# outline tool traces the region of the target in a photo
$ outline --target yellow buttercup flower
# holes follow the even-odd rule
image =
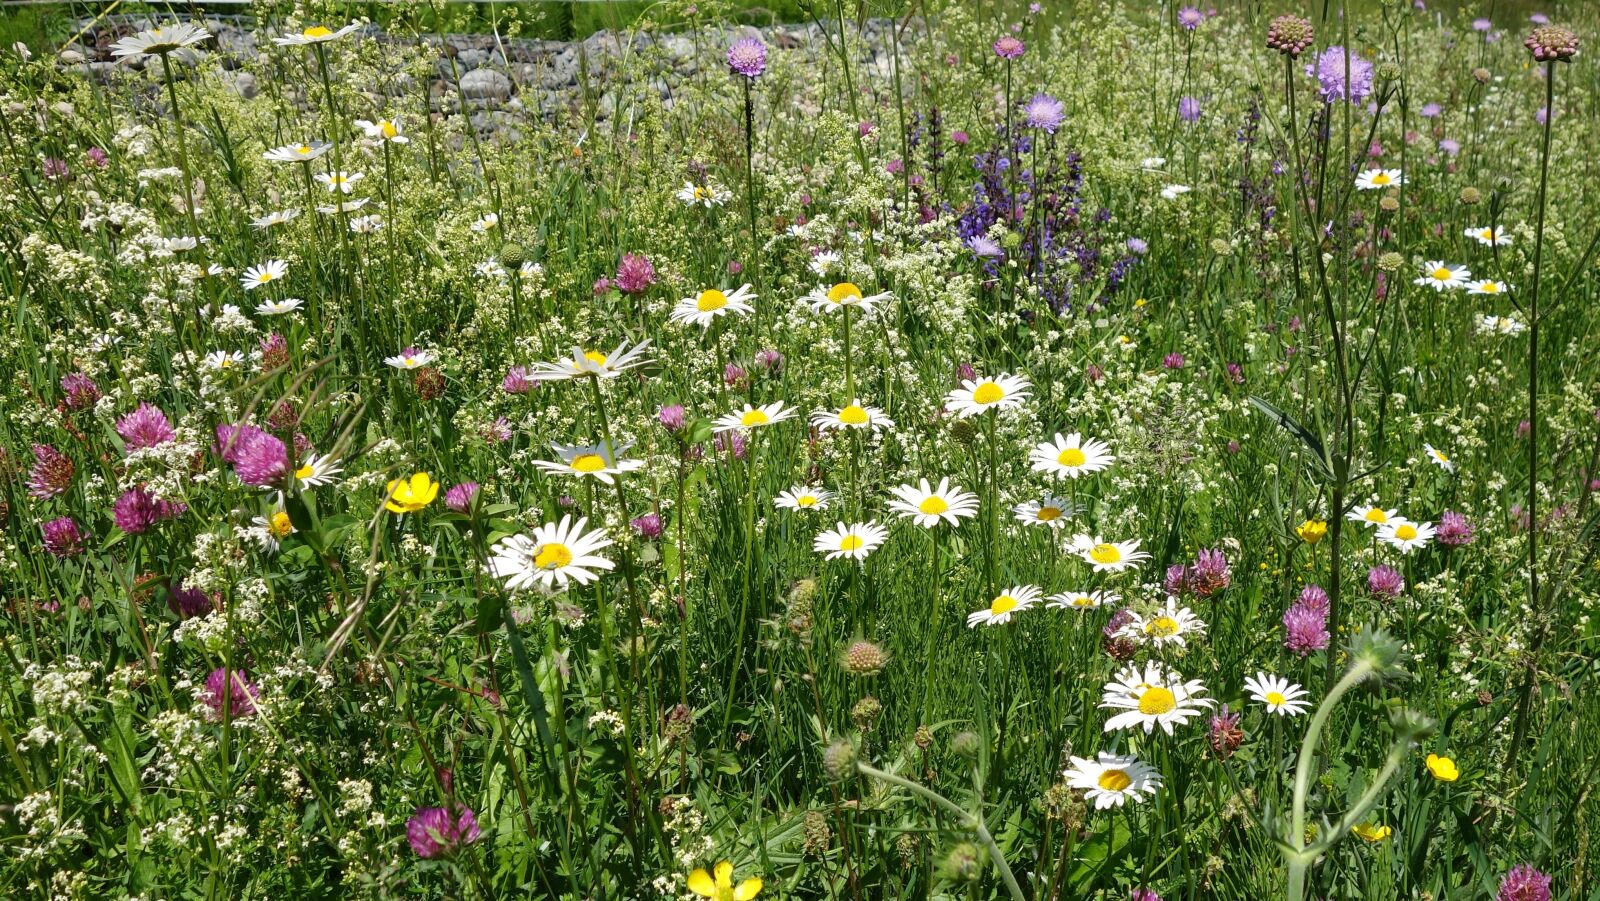
[[[1298,537],[1307,544],[1315,545],[1327,535],[1328,525],[1326,521],[1315,519],[1307,519],[1295,529]]]
[[[426,472],[418,472],[405,479],[392,480],[387,484],[386,491],[388,499],[384,507],[391,512],[403,514],[419,512],[426,507],[437,497],[440,487]]]
[[[1393,829],[1386,825],[1380,825],[1368,822],[1353,826],[1351,832],[1369,843],[1375,843],[1383,841],[1392,835]]]
[[[757,896],[763,887],[763,881],[759,878],[746,879],[735,886],[732,881],[733,866],[729,861],[723,860],[714,866],[715,877],[702,868],[697,868],[688,875],[687,887],[698,896],[716,901],[746,901]]]
[[[1426,767],[1435,779],[1442,782],[1452,783],[1458,780],[1460,775],[1457,765],[1454,760],[1448,757],[1436,755],[1430,753],[1425,760]]]

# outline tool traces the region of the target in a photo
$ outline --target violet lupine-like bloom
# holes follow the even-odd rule
[[[1291,58],[1295,58],[1311,46],[1314,40],[1314,29],[1309,19],[1294,15],[1282,15],[1275,18],[1270,22],[1266,39],[1266,46]]]
[[[93,406],[102,395],[93,379],[81,372],[74,372],[62,377],[61,386],[65,394],[64,403],[70,410],[82,410]]]
[[[658,412],[658,422],[670,433],[679,433],[687,427],[688,421],[685,408],[679,404],[663,405]]]
[[[175,440],[177,436],[169,420],[160,409],[146,402],[142,402],[136,410],[119,419],[114,427],[124,441],[125,447],[128,451],[154,447]]]
[[[1443,545],[1455,547],[1468,545],[1474,540],[1475,528],[1466,515],[1453,511],[1446,511],[1441,514],[1440,520],[1436,527],[1436,539]]]
[[[113,508],[113,520],[118,529],[128,534],[141,534],[160,522],[181,516],[189,508],[184,503],[157,498],[140,485],[126,491],[116,501]]]
[[[1205,16],[1197,7],[1191,5],[1180,8],[1176,15],[1178,25],[1188,31],[1194,31],[1204,22]]]
[[[1025,53],[1026,47],[1020,39],[1010,35],[1006,35],[998,39],[993,45],[993,51],[1000,58],[1009,60],[1019,58]]]
[[[1533,867],[1528,865],[1518,865],[1510,870],[1503,879],[1496,897],[1496,901],[1550,901],[1552,894],[1550,888],[1552,878]]]
[[[182,620],[204,616],[212,612],[214,608],[212,597],[203,590],[178,584],[171,587],[168,592],[168,607]]]
[[[444,807],[418,808],[408,821],[406,829],[408,842],[418,856],[429,859],[453,854],[460,846],[476,842],[482,836],[473,811],[464,805],[457,804],[455,813]]]
[[[1346,49],[1340,45],[1327,48],[1321,53],[1316,62],[1307,64],[1305,73],[1316,78],[1324,101],[1330,103],[1340,99],[1355,102],[1363,101],[1373,92],[1375,68],[1370,62],[1355,55],[1350,55],[1348,63],[1349,73],[1346,80]]]
[[[664,524],[660,516],[654,512],[632,519],[630,524],[635,534],[647,540],[658,540],[664,532]]]
[[[1567,27],[1542,24],[1531,32],[1524,43],[1537,62],[1568,62],[1579,50],[1579,41],[1577,35]]]
[[[767,49],[763,42],[753,37],[745,37],[734,42],[727,53],[727,63],[731,74],[741,76],[753,80],[764,74],[767,62]]]
[[[642,294],[655,284],[657,277],[652,263],[645,256],[629,253],[624,253],[618,266],[614,282],[615,286],[625,294],[634,295]]]
[[[251,716],[256,713],[255,701],[261,696],[259,686],[248,678],[246,673],[239,669],[233,670],[230,681],[224,668],[218,668],[208,676],[202,699],[208,708],[211,719],[219,722],[223,720],[225,711],[229,719],[237,719]]]
[[[466,482],[451,487],[446,493],[444,501],[445,505],[448,509],[458,513],[465,514],[470,511],[480,491],[480,485],[475,482]]]
[[[32,449],[36,461],[29,472],[28,493],[35,498],[45,499],[63,494],[70,488],[75,474],[75,466],[72,460],[50,445],[42,444],[33,444]]]
[[[1370,568],[1367,579],[1367,586],[1369,593],[1377,597],[1392,599],[1399,596],[1405,589],[1405,582],[1401,572],[1387,565],[1380,565]]]
[[[1300,604],[1295,604],[1286,611],[1282,619],[1285,632],[1284,647],[1302,657],[1308,656],[1312,653],[1327,648],[1331,638],[1326,626],[1326,616],[1318,611]]]
[[[1245,735],[1239,725],[1243,714],[1231,711],[1225,703],[1217,713],[1210,717],[1207,736],[1208,743],[1220,759],[1228,759],[1242,743]]]
[[[537,383],[531,379],[527,367],[519,366],[513,366],[507,372],[502,382],[501,388],[506,394],[521,395],[529,393]]]
[[[70,558],[82,554],[86,548],[86,539],[79,524],[69,516],[64,516],[42,523],[43,542],[47,551],[57,558]]]
[[[1200,100],[1192,96],[1184,96],[1179,100],[1178,112],[1180,119],[1185,122],[1192,123],[1198,121],[1202,112],[1202,104]]]
[[[1024,121],[1028,127],[1042,130],[1049,134],[1054,134],[1064,120],[1065,114],[1063,102],[1045,93],[1037,93],[1025,105],[1023,111]]]

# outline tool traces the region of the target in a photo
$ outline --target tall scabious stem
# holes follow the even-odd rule
[[[1543,238],[1547,208],[1547,186],[1551,141],[1555,111],[1553,106],[1556,63],[1569,61],[1578,51],[1578,39],[1571,30],[1560,26],[1547,25],[1534,29],[1524,43],[1535,59],[1545,64],[1545,100],[1535,232],[1532,281],[1526,306],[1528,342],[1527,375],[1528,386],[1527,485],[1527,562],[1529,585],[1529,605],[1536,613],[1535,633],[1530,644],[1529,662],[1519,697],[1511,745],[1507,755],[1506,772],[1513,773],[1526,733],[1532,693],[1537,673],[1536,657],[1549,633],[1548,624],[1538,615],[1540,604],[1537,562],[1538,438],[1538,347],[1540,316],[1539,309]]]
[[[742,79],[744,111],[745,188],[748,225],[750,232],[749,263],[752,268],[752,279],[760,288],[760,240],[757,228],[757,201],[753,170],[754,122],[753,84],[765,71],[767,57],[766,46],[757,38],[745,37],[735,42],[728,51],[727,62],[731,75]],[[761,317],[761,307],[756,316]]]

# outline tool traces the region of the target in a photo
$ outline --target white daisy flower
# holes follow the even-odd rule
[[[1299,685],[1277,676],[1259,671],[1254,677],[1247,677],[1244,681],[1244,687],[1253,699],[1265,705],[1270,712],[1290,717],[1302,715],[1309,709],[1309,702],[1305,699],[1308,693]]]
[[[678,191],[675,196],[681,201],[691,206],[698,205],[708,209],[726,203],[731,197],[731,193],[709,183],[703,186],[697,185],[692,182],[686,182],[683,188]]]
[[[1378,506],[1364,505],[1353,508],[1345,517],[1350,521],[1363,523],[1369,527],[1376,526],[1380,527],[1391,523],[1406,522],[1406,518],[1398,514],[1398,509],[1384,509]]]
[[[1381,527],[1377,534],[1377,539],[1397,549],[1404,555],[1427,546],[1435,536],[1435,528],[1432,523],[1425,522],[1415,523],[1407,521],[1396,521]]]
[[[355,120],[355,124],[362,129],[366,137],[382,142],[404,145],[409,142],[409,138],[402,134],[401,125],[399,119],[393,120],[383,119],[372,121],[362,119]]]
[[[802,512],[827,509],[833,496],[832,492],[818,488],[811,488],[801,485],[782,492],[775,498],[774,503],[777,508]]]
[[[288,515],[282,507],[278,507],[268,516],[257,516],[252,519],[251,535],[265,551],[275,553],[280,549],[282,540],[296,531]]]
[[[383,227],[384,223],[379,215],[369,215],[352,218],[349,222],[349,230],[358,234],[370,234],[375,233]]]
[[[988,607],[970,614],[967,619],[968,628],[974,628],[980,624],[992,626],[1002,625],[1010,621],[1013,615],[1029,608],[1039,601],[1042,593],[1038,586],[1026,585],[1010,586],[991,601]]]
[[[1193,190],[1189,186],[1178,184],[1169,184],[1161,189],[1160,196],[1166,200],[1175,200],[1180,196]]]
[[[1148,616],[1132,610],[1132,619],[1118,631],[1118,636],[1128,638],[1140,643],[1161,647],[1171,644],[1186,648],[1188,636],[1203,634],[1207,625],[1187,607],[1179,607],[1176,597],[1168,596],[1164,607],[1158,609]]]
[[[1017,504],[1012,509],[1016,520],[1028,526],[1040,526],[1055,529],[1064,528],[1076,511],[1070,501],[1056,496],[1048,495],[1038,500],[1032,500]]]
[[[1148,662],[1142,672],[1135,666],[1126,667],[1104,686],[1100,708],[1125,711],[1111,717],[1105,724],[1104,731],[1142,727],[1148,735],[1158,725],[1170,736],[1174,725],[1183,725],[1190,719],[1201,715],[1202,709],[1214,706],[1211,699],[1197,696],[1206,690],[1199,680],[1185,682],[1179,672],[1166,670],[1159,662]]]
[[[925,528],[932,528],[944,522],[956,527],[960,519],[975,516],[978,510],[978,499],[976,495],[950,485],[948,478],[942,478],[936,489],[931,487],[926,478],[920,480],[920,486],[903,485],[890,489],[895,498],[889,502],[889,509],[913,520],[916,524]]]
[[[316,141],[306,143],[285,145],[263,151],[263,159],[275,162],[285,162],[308,163],[317,159],[330,151],[333,145],[329,142]]]
[[[364,173],[339,171],[334,173],[317,173],[314,177],[317,182],[324,185],[331,192],[336,192],[348,195],[353,191],[354,185],[365,177]]]
[[[748,283],[729,293],[713,288],[701,291],[694,296],[681,298],[669,316],[672,321],[709,328],[719,316],[735,314],[743,315],[751,313],[753,309],[749,302],[757,298]]]
[[[1495,295],[1507,293],[1510,289],[1509,285],[1503,282],[1491,279],[1481,279],[1466,282],[1465,286],[1469,294],[1478,295]]]
[[[1110,466],[1116,459],[1109,451],[1109,446],[1103,442],[1093,439],[1084,440],[1079,433],[1074,432],[1064,437],[1057,432],[1053,441],[1041,443],[1031,452],[1032,470],[1077,478],[1083,475],[1100,471]]]
[[[1157,156],[1143,158],[1140,162],[1140,168],[1146,171],[1153,171],[1159,169],[1167,163],[1166,158]]]
[[[535,529],[531,536],[515,535],[502,539],[493,547],[488,569],[494,576],[505,580],[507,589],[518,589],[538,585],[547,590],[567,587],[571,580],[585,585],[598,579],[598,570],[612,570],[615,564],[595,552],[614,543],[601,532],[584,532],[588,518],[580,518],[573,524],[571,515],[565,515],[559,524],[545,524]]]
[[[353,22],[348,25],[337,30],[333,30],[321,25],[311,26],[298,33],[293,33],[281,35],[273,39],[274,43],[280,46],[307,46],[335,41],[357,30],[361,27],[359,23]]]
[[[1081,610],[1096,609],[1103,606],[1114,605],[1120,601],[1120,597],[1117,593],[1102,591],[1067,591],[1050,596],[1047,600],[1047,606],[1057,609],[1070,609]]]
[[[1425,443],[1424,448],[1427,455],[1433,463],[1445,471],[1453,474],[1456,470],[1456,465],[1448,456],[1434,447],[1430,444]]]
[[[294,312],[303,306],[304,301],[298,298],[285,298],[281,300],[265,300],[256,307],[256,312],[263,315],[282,315]]]
[[[243,353],[239,351],[225,351],[220,350],[210,352],[203,357],[202,364],[207,368],[220,371],[241,367],[245,362],[245,358]]]
[[[864,559],[887,539],[888,533],[886,529],[872,522],[856,523],[848,525],[838,521],[835,528],[823,532],[816,536],[813,546],[815,552],[824,554],[827,560],[846,558],[859,561]]]
[[[817,286],[804,300],[809,301],[812,312],[817,313],[845,310],[847,308],[858,308],[864,312],[869,312],[880,302],[892,296],[890,292],[884,292],[868,295],[856,284],[849,282],[842,282],[827,286]]]
[[[288,265],[284,260],[272,259],[260,265],[248,267],[240,280],[241,287],[247,291],[256,289],[274,281],[280,280],[286,276]]]
[[[811,425],[824,432],[847,429],[870,429],[875,432],[885,429],[894,429],[894,423],[878,408],[863,405],[859,398],[854,398],[851,403],[836,411],[826,409],[814,411],[810,417]]]
[[[1439,292],[1464,287],[1472,275],[1466,266],[1447,264],[1442,261],[1428,261],[1423,268],[1423,274],[1414,280],[1414,284],[1432,287]]]
[[[391,367],[402,370],[414,370],[422,368],[432,363],[434,359],[429,351],[418,351],[408,348],[399,354],[385,358],[384,362]]]
[[[1362,171],[1358,175],[1355,182],[1356,188],[1360,190],[1377,190],[1405,184],[1405,179],[1401,171],[1397,169],[1380,169],[1376,168]]]
[[[1120,542],[1108,542],[1095,535],[1079,534],[1073,537],[1069,545],[1070,550],[1092,565],[1094,571],[1121,572],[1150,558],[1150,553],[1139,550],[1140,539],[1136,539]]]
[[[1477,330],[1481,334],[1506,335],[1518,335],[1526,329],[1525,324],[1516,316],[1502,317],[1491,315],[1483,315],[1479,321]]]
[[[338,461],[325,455],[309,454],[295,470],[295,476],[302,487],[318,487],[332,483],[335,477],[343,471]]]
[[[1063,772],[1069,786],[1085,791],[1085,800],[1093,802],[1094,808],[1098,810],[1121,806],[1128,801],[1139,802],[1146,796],[1153,796],[1162,785],[1162,778],[1157,770],[1141,762],[1134,756],[1117,756],[1100,751],[1097,761],[1071,756],[1072,768]]]
[[[564,380],[585,377],[608,379],[616,378],[626,371],[646,364],[650,361],[644,352],[651,344],[647,339],[631,345],[626,340],[622,341],[610,353],[573,347],[570,357],[551,362],[536,363],[530,370],[529,378],[536,381]]]
[[[251,226],[257,230],[265,230],[291,221],[299,215],[301,211],[296,207],[283,210],[270,212],[261,217],[251,221]]]
[[[644,461],[622,459],[631,445],[617,445],[613,450],[605,445],[581,446],[566,446],[552,443],[552,447],[561,458],[560,462],[537,460],[533,464],[544,470],[560,474],[581,477],[592,477],[607,485],[615,484],[614,476],[624,473],[641,469],[646,465]]]
[[[1026,377],[1004,373],[991,379],[982,378],[962,380],[960,388],[950,391],[945,397],[945,406],[961,418],[968,418],[992,410],[1003,410],[1016,408],[1031,395],[1031,384]]]
[[[334,204],[318,206],[316,212],[326,215],[342,214],[360,210],[370,202],[370,198],[362,197]]]
[[[1485,227],[1472,227],[1465,230],[1465,236],[1474,239],[1484,246],[1504,246],[1512,243],[1512,237],[1503,230],[1490,226]]]
[[[470,224],[470,229],[474,232],[486,232],[495,229],[499,223],[499,215],[493,212],[489,212],[482,215]]]
[[[724,432],[738,429],[749,430],[778,423],[794,417],[796,411],[792,408],[787,407],[780,401],[756,407],[746,403],[742,410],[734,411],[719,417],[713,424],[716,432]]]
[[[194,46],[211,37],[210,31],[188,23],[179,23],[141,31],[119,40],[111,45],[111,53],[118,58],[141,58],[148,55],[163,55]]]

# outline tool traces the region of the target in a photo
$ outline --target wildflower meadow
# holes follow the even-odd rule
[[[0,218],[0,897],[64,899],[912,899],[1595,901],[1600,798],[1600,310],[1599,3],[1348,0],[961,2],[954,0],[799,0],[755,16],[745,2],[571,3],[605,31],[547,37],[538,4],[258,2],[247,6],[52,5],[2,14]]]

